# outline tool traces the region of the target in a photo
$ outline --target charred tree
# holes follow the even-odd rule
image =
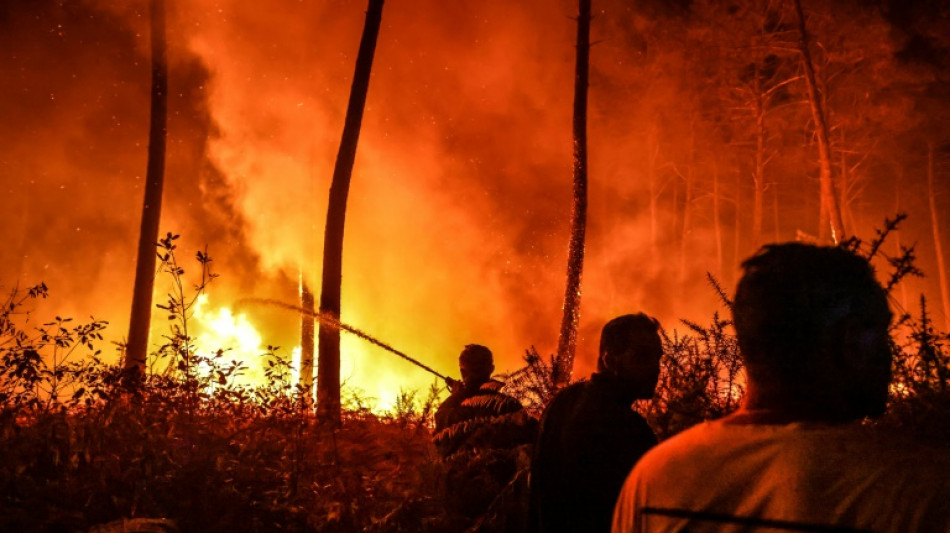
[[[167,129],[167,75],[165,21],[165,0],[150,0],[151,80],[150,126],[145,189],[137,255],[136,269],[128,336],[124,363],[125,369],[141,378],[144,374],[148,344],[156,263],[156,243],[158,239],[163,187]]]
[[[309,313],[301,313],[301,354],[298,386],[308,405],[312,398],[313,379],[314,349],[314,322],[315,300],[312,292],[301,274],[300,289],[300,307]]]
[[[939,225],[939,212],[936,205],[934,184],[935,178],[934,147],[932,142],[928,146],[927,178],[928,182],[928,194],[933,236],[938,273],[938,277],[941,295],[942,306],[945,319],[945,329],[950,332],[950,289],[948,289],[948,283]]]
[[[894,195],[895,201],[894,213],[903,213],[902,195],[904,170],[900,163],[896,163],[896,174]],[[900,282],[901,296],[900,302],[902,309],[908,309],[908,292],[907,288],[908,282],[907,277]],[[903,253],[902,246],[901,231],[898,227],[894,232],[895,236],[894,242],[895,244],[894,253],[897,258]]]
[[[793,0],[797,16],[800,36],[799,46],[805,78],[809,102],[815,124],[819,153],[819,178],[821,205],[829,220],[832,240],[837,243],[846,237],[841,211],[835,188],[834,178],[832,172],[831,150],[829,130],[822,98],[819,92],[814,67],[809,47],[809,39],[805,23],[805,19],[800,0]]]
[[[560,388],[569,383],[573,369],[581,294],[581,280],[583,267],[586,225],[587,198],[587,102],[589,64],[591,0],[579,0],[579,11],[577,31],[573,116],[573,201],[571,223],[571,234],[568,256],[567,279],[558,345],[554,387]]]
[[[383,0],[370,0],[359,48],[343,130],[330,188],[326,223],[325,227],[320,312],[339,320],[341,308],[342,254],[347,199],[368,89],[373,60],[382,16]],[[321,321],[318,337],[318,367],[317,400],[318,418],[338,426],[341,420],[340,403],[340,330]]]
[[[658,131],[658,118],[656,118],[647,135],[647,148],[648,152],[647,157],[648,168],[647,170],[649,186],[650,236],[651,251],[655,256],[658,242],[658,202],[659,190],[657,172],[657,161],[659,153]]]
[[[733,286],[737,285],[739,278],[739,271],[738,266],[740,262],[742,251],[740,243],[741,239],[741,214],[742,205],[741,200],[742,194],[741,189],[742,177],[737,171],[736,175],[734,204],[735,208],[733,226],[734,233],[733,238],[734,245],[733,250],[732,270],[733,274]]]
[[[756,144],[754,161],[755,165],[753,177],[754,190],[753,205],[752,244],[756,247],[760,245],[762,240],[763,212],[764,208],[765,174],[765,143],[767,134],[765,125],[766,103],[766,97],[761,88],[757,64],[754,83],[755,91],[755,118]]]
[[[716,249],[716,271],[718,276],[721,276],[723,271],[723,245],[722,228],[720,210],[720,197],[718,164],[713,159],[713,193],[712,197],[713,205],[713,219]]]

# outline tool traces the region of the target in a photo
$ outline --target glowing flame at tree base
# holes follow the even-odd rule
[[[197,332],[193,339],[195,353],[201,356],[211,357],[220,350],[225,351],[224,361],[240,363],[244,370],[232,380],[235,385],[258,386],[266,384],[267,355],[271,350],[263,340],[263,336],[244,313],[234,311],[229,307],[209,308],[207,295],[200,295],[196,303],[191,319]],[[358,396],[362,405],[379,412],[392,409],[403,389],[398,375],[386,371],[384,377],[368,377],[359,372],[368,361],[379,361],[358,344],[371,343],[410,362],[442,379],[446,376],[384,342],[358,329],[338,321],[331,321],[331,325],[352,334],[344,341],[345,348],[341,353],[342,365],[348,376],[343,381],[350,395]],[[294,385],[299,384],[302,352],[300,345],[290,349],[289,382]],[[262,303],[279,306],[285,309],[307,313],[296,306],[273,300],[259,299],[246,299],[238,302],[238,307],[247,303]],[[326,318],[311,312],[315,320],[327,322]]]

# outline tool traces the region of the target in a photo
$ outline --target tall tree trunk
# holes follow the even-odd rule
[[[928,146],[928,166],[927,171],[929,204],[930,210],[935,251],[937,262],[938,274],[945,325],[945,331],[950,331],[950,290],[948,290],[948,284],[946,267],[942,247],[939,225],[938,212],[935,199],[935,188],[934,147],[932,142]]]
[[[356,66],[339,149],[330,188],[324,242],[320,311],[339,320],[341,309],[342,262],[343,242],[347,199],[360,131],[377,39],[381,22],[383,0],[370,0],[356,62]],[[318,417],[322,420],[338,426],[341,420],[340,403],[340,330],[321,321],[318,337],[318,370],[317,399]]]
[[[687,257],[689,253],[689,234],[691,230],[691,211],[693,178],[694,168],[696,164],[695,143],[695,121],[691,121],[691,126],[689,148],[689,165],[684,177],[684,196],[683,217],[680,248],[679,280],[682,282],[686,277],[686,269]]]
[[[733,286],[737,285],[739,277],[739,266],[742,255],[742,250],[740,245],[741,231],[741,194],[742,172],[736,172],[735,195],[734,235],[733,262],[732,268],[733,278]]]
[[[583,267],[586,225],[587,198],[587,105],[590,36],[591,0],[579,0],[579,11],[577,33],[573,115],[573,202],[567,272],[567,279],[557,353],[557,369],[554,386],[560,388],[569,383],[573,370],[581,296],[581,280]]]
[[[755,66],[754,81],[756,124],[756,138],[755,167],[753,175],[754,194],[753,205],[752,241],[754,246],[760,246],[762,239],[762,235],[764,204],[764,194],[765,186],[764,179],[765,157],[765,140],[766,136],[765,123],[765,96],[760,86],[760,77],[757,62]]]
[[[721,276],[723,272],[723,250],[722,231],[720,213],[720,198],[719,179],[718,164],[714,158],[713,163],[713,214],[714,232],[716,243],[716,269],[717,276]]]
[[[800,37],[799,47],[800,49],[810,105],[815,123],[819,152],[819,178],[821,203],[830,220],[831,239],[836,243],[846,238],[842,216],[832,172],[830,136],[822,100],[818,90],[814,67],[809,48],[809,39],[805,23],[805,19],[800,0],[794,0],[794,4],[798,18]]]
[[[656,168],[656,163],[659,149],[658,144],[658,126],[655,122],[649,130],[647,139],[648,163],[649,200],[650,220],[650,238],[651,250],[655,257],[658,241],[658,202],[659,188],[657,183]]]
[[[299,373],[299,386],[304,397],[308,403],[312,400],[314,355],[314,318],[312,314],[315,310],[315,299],[301,272],[300,287],[300,307],[311,314],[301,313],[301,356]]]
[[[778,184],[774,182],[772,183],[773,193],[773,229],[774,231],[773,242],[780,242],[780,230],[779,199]]]
[[[826,243],[829,239],[830,231],[830,227],[826,202],[825,203],[822,199],[821,185],[819,183],[819,205],[817,238],[820,243]]]
[[[146,180],[138,246],[136,269],[128,336],[124,365],[127,370],[138,374],[137,378],[143,378],[148,345],[156,264],[156,251],[155,244],[158,240],[162,198],[166,146],[167,96],[167,74],[164,0],[150,0],[151,60],[151,94],[149,139]]]
[[[840,183],[840,198],[843,222],[854,231],[858,229],[854,206],[857,200],[855,185],[852,181],[852,176],[848,164],[846,151],[843,149],[846,144],[845,135],[843,130],[840,131],[840,169],[841,174]]]
[[[689,254],[689,236],[691,229],[691,214],[692,192],[693,171],[692,164],[686,173],[684,187],[684,193],[683,216],[680,249],[680,261],[679,270],[680,282],[686,279],[686,269],[687,257]]]
[[[895,186],[895,213],[901,213],[903,209],[902,202],[903,175],[904,173],[903,166],[897,162]],[[907,286],[910,276],[906,276],[900,283],[901,297],[901,306],[905,311],[908,307],[908,293]],[[899,228],[895,233],[895,257],[899,257],[903,253],[902,246],[901,231]]]

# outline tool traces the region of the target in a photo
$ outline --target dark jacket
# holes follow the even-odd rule
[[[451,394],[439,407],[435,415],[435,430],[434,441],[438,450],[443,456],[447,456],[463,448],[486,448],[505,449],[534,442],[537,432],[537,422],[527,414],[519,401],[499,391],[504,384],[495,380],[490,380],[473,389],[464,388]]]
[[[638,459],[658,441],[643,417],[632,411],[631,387],[623,381],[608,375],[594,373],[590,381],[573,384],[557,394],[543,413],[539,436],[534,452],[531,470],[531,530],[544,533],[565,531],[610,532],[613,509],[625,479]]]

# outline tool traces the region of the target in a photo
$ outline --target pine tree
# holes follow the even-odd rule
[[[339,321],[341,309],[342,262],[343,241],[347,199],[360,131],[377,39],[381,22],[383,0],[370,0],[358,53],[340,146],[335,165],[330,190],[324,241],[322,280],[319,311]],[[341,419],[340,404],[340,330],[332,325],[321,322],[318,335],[318,366],[317,403],[318,415],[322,420],[338,425]]]
[[[167,108],[167,75],[165,21],[165,0],[150,0],[151,68],[152,72],[150,122],[147,168],[143,208],[139,237],[134,288],[124,367],[141,375],[144,371],[147,352],[156,264],[155,245],[158,239],[165,165]]]

